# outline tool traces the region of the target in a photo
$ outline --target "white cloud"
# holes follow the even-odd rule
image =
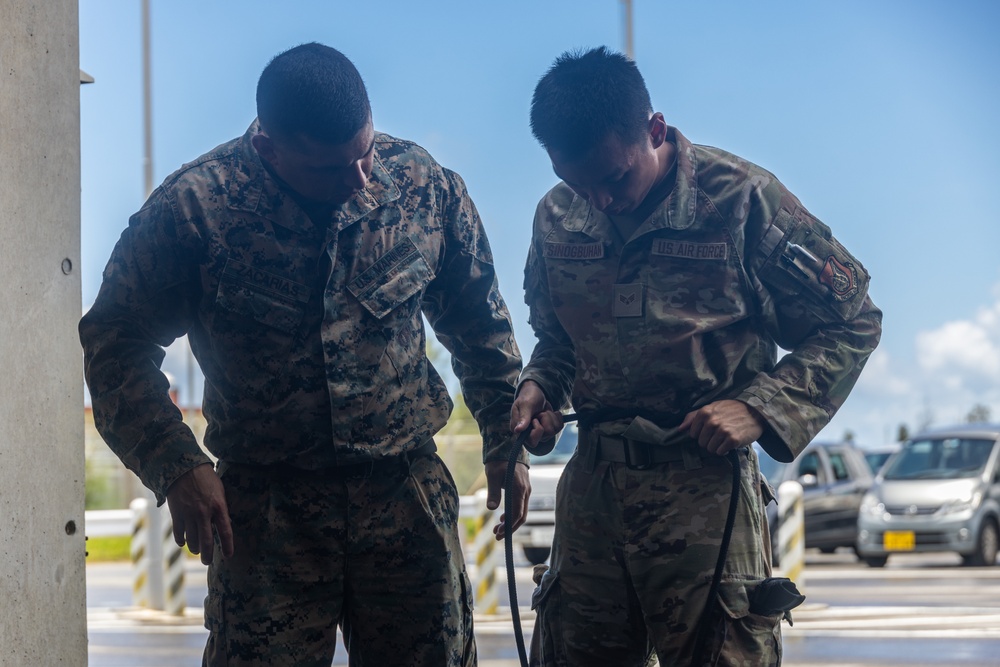
[[[912,382],[895,373],[891,366],[890,353],[883,348],[876,348],[867,362],[858,382],[856,390],[860,392],[898,397],[908,395],[912,390]]]
[[[888,348],[878,347],[869,360],[852,395],[821,436],[827,439],[839,439],[845,431],[852,430],[861,444],[875,444],[894,440],[900,424],[905,424],[912,433],[930,419],[931,425],[940,426],[963,422],[971,409],[978,404],[990,409],[992,421],[1000,421],[1000,284],[992,292],[992,303],[979,309],[970,318],[951,321],[931,330],[914,332],[915,359],[901,358]]]
[[[975,320],[957,321],[947,323],[935,330],[917,333],[916,346],[918,354],[918,362],[925,371],[931,373],[943,370],[978,376],[993,378],[1000,376],[1000,328],[992,308],[982,310]]]

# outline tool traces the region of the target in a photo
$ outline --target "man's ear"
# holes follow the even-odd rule
[[[252,135],[251,142],[260,157],[265,161],[272,164],[276,161],[276,153],[273,140],[262,132]]]
[[[655,112],[649,120],[648,129],[651,143],[654,150],[660,147],[666,141],[667,129],[667,125],[661,112]]]

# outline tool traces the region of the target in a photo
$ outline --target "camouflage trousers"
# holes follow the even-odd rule
[[[223,558],[217,545],[209,572],[209,591],[205,606],[206,627],[210,630],[203,666],[331,666],[339,624],[352,666],[468,667],[477,664],[472,622],[472,596],[457,532],[458,495],[451,475],[436,453],[391,463],[382,463],[354,475],[235,466],[223,467],[221,473],[236,542],[232,558]]]
[[[722,539],[732,486],[732,468],[724,457],[703,458],[701,468],[687,470],[682,462],[657,464],[639,471],[618,463],[588,462],[579,450],[567,465],[557,488],[555,535],[550,568],[542,576],[531,603],[537,614],[531,664],[540,667],[643,666],[656,657],[662,667],[690,666]],[[749,595],[760,581],[770,575],[769,549],[763,543],[768,537],[756,457],[752,450],[740,451],[741,481],[738,511],[717,599],[711,601],[710,627],[699,664],[747,667],[781,665],[780,616],[759,616],[749,612]]]

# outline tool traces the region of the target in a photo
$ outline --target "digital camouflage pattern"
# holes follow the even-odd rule
[[[445,425],[452,406],[445,385],[426,357],[423,314],[448,348],[467,403],[482,427],[485,460],[503,459],[514,383],[521,364],[506,306],[498,291],[491,251],[480,219],[459,175],[439,166],[420,146],[377,133],[374,166],[368,185],[324,224],[317,223],[265,169],[249,140],[259,130],[256,121],[243,137],[220,146],[169,176],[130,221],[108,262],[98,299],[79,325],[97,427],[114,451],[162,499],[170,484],[188,470],[208,460],[167,395],[167,380],[158,369],[165,346],[186,332],[205,378],[204,413],[209,424],[204,443],[214,456],[225,461],[260,465],[281,462],[306,470],[394,457],[423,443]]]
[[[128,224],[109,261],[98,298],[79,325],[96,424],[111,448],[162,500],[172,482],[192,468],[209,461],[168,396],[167,380],[159,370],[164,347],[186,332],[205,377],[206,446],[218,460],[233,521],[235,556],[214,555],[205,621],[211,631],[205,664],[330,665],[336,624],[342,623],[353,665],[475,665],[470,593],[457,537],[457,493],[450,475],[437,458],[418,455],[448,418],[452,406],[445,385],[426,357],[424,316],[452,355],[454,369],[484,436],[484,460],[506,459],[509,417],[520,360],[506,306],[498,291],[491,253],[482,223],[460,177],[437,164],[420,146],[376,133],[372,174],[366,188],[327,218],[302,206],[263,166],[250,141],[259,128],[255,122],[243,137],[219,147],[170,175]]]
[[[459,500],[454,484],[441,459],[433,454],[386,464],[378,475],[370,475],[364,465],[349,474],[242,466],[224,466],[221,471],[236,539],[234,557],[224,559],[218,546],[209,573],[209,593],[206,603],[206,626],[211,630],[203,664],[233,667],[330,667],[335,651],[337,621],[341,622],[352,665],[418,665],[430,667],[472,667],[477,663],[472,620],[472,597],[456,528]]]
[[[867,296],[868,272],[769,172],[720,149],[693,145],[673,127],[666,137],[677,149],[664,198],[625,240],[612,220],[560,183],[538,204],[525,275],[526,299],[538,343],[519,381],[537,381],[553,406],[571,405],[579,413],[626,409],[643,417],[601,423],[581,431],[581,448],[567,467],[557,493],[556,533],[550,569],[535,595],[542,649],[532,659],[540,665],[642,665],[644,647],[655,646],[662,664],[686,664],[718,551],[730,494],[730,467],[722,458],[699,467],[694,456],[641,471],[614,462],[581,463],[587,442],[596,437],[617,437],[694,452],[695,444],[675,427],[687,412],[725,398],[746,402],[768,422],[760,444],[776,459],[789,462],[835,414],[854,385],[881,332],[881,313]],[[742,467],[741,503],[706,657],[721,665],[779,665],[780,633],[777,619],[749,614],[747,595],[768,572],[763,517],[755,458]],[[791,352],[777,361],[777,345]],[[616,653],[630,658],[602,659]]]

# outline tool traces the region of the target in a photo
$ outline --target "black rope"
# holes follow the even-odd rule
[[[528,440],[530,432],[530,426],[516,438],[509,451],[503,487],[504,499],[505,531],[504,545],[509,601],[514,632],[521,667],[528,667],[528,663],[521,624],[517,596],[513,556],[512,526],[514,519],[512,514],[513,508],[512,493],[513,481],[517,460],[524,445]],[[565,424],[579,419],[577,414],[569,414],[562,417]]]
[[[528,663],[526,653],[518,606],[513,557],[512,525],[514,524],[512,494],[513,480],[518,457],[525,442],[527,442],[530,431],[530,426],[514,442],[510,449],[507,464],[503,488],[504,495],[505,535],[504,544],[508,589],[514,634],[521,666],[528,667]]]
[[[718,593],[732,535],[737,511],[740,489],[741,466],[737,450],[732,450],[725,455],[732,467],[732,487],[727,517],[715,569],[711,583],[707,600],[700,619],[695,648],[692,659],[692,667],[699,665],[709,631],[714,602]]]

